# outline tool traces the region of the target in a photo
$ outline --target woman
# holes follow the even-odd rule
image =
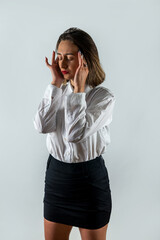
[[[105,240],[112,207],[111,193],[108,174],[102,154],[105,152],[110,141],[109,129],[108,125],[112,122],[113,109],[115,101],[115,97],[111,91],[107,88],[99,86],[105,79],[105,74],[100,64],[98,52],[95,43],[89,34],[82,30],[77,28],[68,28],[59,38],[56,45],[57,58],[55,55],[53,50],[52,61],[49,65],[47,57],[45,60],[47,67],[51,70],[52,79],[51,83],[47,86],[42,100],[39,105],[38,110],[34,118],[34,125],[37,131],[48,135],[46,143],[49,153],[45,176],[45,192],[43,201],[44,205],[44,227],[46,240],[68,240],[70,232],[73,226],[79,227],[82,240]]]

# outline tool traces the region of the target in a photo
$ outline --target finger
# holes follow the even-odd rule
[[[55,62],[57,64],[59,60],[58,56],[57,55]]]
[[[81,67],[84,68],[84,56],[82,54],[81,63]]]
[[[78,55],[79,67],[83,66],[82,65],[82,60],[83,56],[82,58],[83,54],[82,56],[80,52],[78,52]]]
[[[87,67],[87,63],[85,58],[84,57],[83,55],[82,61],[82,65],[83,67]]]
[[[87,61],[83,61],[83,66],[84,68],[88,68],[88,66],[86,62]]]
[[[89,72],[88,67],[86,70],[87,74],[88,77]]]
[[[50,66],[49,62],[48,64],[48,59],[49,58],[45,57],[45,61],[47,66]]]
[[[53,49],[52,58],[52,66],[55,61],[55,51]]]
[[[82,54],[82,65],[81,63],[82,67],[86,68],[87,67],[87,63],[86,60]]]

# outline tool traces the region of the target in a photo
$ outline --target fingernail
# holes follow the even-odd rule
[[[82,57],[84,55],[82,53],[79,49],[79,51]]]

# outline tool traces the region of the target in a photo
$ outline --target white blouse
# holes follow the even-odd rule
[[[44,95],[38,107],[38,109],[33,119],[34,126],[37,131],[44,134],[47,133],[46,144],[49,153],[55,158],[61,161],[69,163],[74,163],[81,162],[93,159],[107,151],[107,146],[110,142],[110,134],[109,125],[112,120],[113,110],[116,98],[110,90],[102,86],[97,86],[93,88],[88,85],[85,86],[85,92],[75,93],[70,81],[65,85],[62,84],[60,88],[56,87],[55,85],[49,84],[46,88]]]

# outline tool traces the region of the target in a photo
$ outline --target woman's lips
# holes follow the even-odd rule
[[[69,72],[66,71],[62,71],[63,74],[67,74]]]

